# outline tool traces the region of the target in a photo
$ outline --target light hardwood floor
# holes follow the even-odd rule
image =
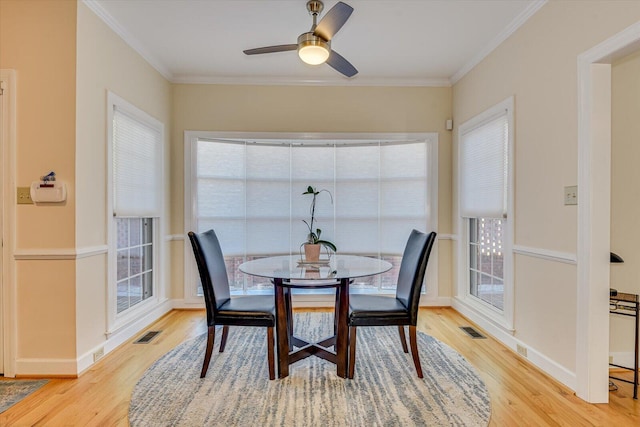
[[[458,326],[475,326],[451,308],[421,309],[418,328],[444,342],[462,354],[477,370],[487,385],[491,397],[492,413],[489,426],[640,426],[640,402],[632,399],[632,384],[619,383],[619,391],[610,393],[610,403],[593,405],[580,400],[570,390],[551,379],[518,355],[492,339],[470,339]],[[126,343],[105,357],[77,379],[53,379],[40,389],[0,415],[0,426],[126,426],[130,395],[137,381],[154,361],[180,343],[205,332],[205,314],[203,310],[175,310],[152,325],[146,330],[162,330],[161,334],[148,344]],[[234,336],[232,329],[229,340]]]

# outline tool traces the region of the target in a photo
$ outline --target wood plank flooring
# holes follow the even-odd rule
[[[576,397],[573,392],[548,377],[519,356],[493,339],[472,339],[458,327],[463,326],[475,326],[451,308],[421,308],[418,328],[444,342],[460,353],[476,368],[488,387],[492,404],[491,426],[640,426],[640,403],[632,398],[632,385],[618,381],[619,390],[611,393],[609,404],[589,404]],[[136,382],[153,362],[180,343],[206,332],[204,310],[175,310],[146,329],[163,331],[148,344],[133,344],[145,331],[106,356],[77,379],[53,379],[40,389],[0,415],[0,426],[127,426],[129,399]]]

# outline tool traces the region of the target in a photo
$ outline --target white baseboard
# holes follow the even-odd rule
[[[78,358],[78,373],[82,373],[96,362],[93,357],[94,353],[102,349],[105,356],[122,344],[126,342],[142,330],[173,309],[173,300],[165,300],[139,318],[113,333],[108,339],[101,344],[93,348]]]
[[[428,297],[426,298],[423,296],[420,301],[420,307],[451,307],[452,303],[452,297]]]
[[[49,359],[33,358],[31,359],[16,359],[15,368],[15,373],[17,377],[30,376],[43,376],[76,377],[79,375],[77,367],[77,360],[73,359]]]
[[[517,339],[503,328],[481,316],[458,299],[453,299],[452,307],[480,327],[498,341],[513,351],[517,353],[517,347],[520,346],[526,349],[527,353],[527,357],[521,356],[533,365],[549,375],[556,380],[575,391],[577,386],[577,381],[575,372],[570,371],[545,355]]]
[[[204,300],[196,301],[190,301],[183,299],[174,299],[173,302],[173,308],[176,309],[205,309],[205,305]]]
[[[633,352],[612,352],[608,355],[613,358],[611,363],[633,369],[634,365],[634,357],[635,357]]]

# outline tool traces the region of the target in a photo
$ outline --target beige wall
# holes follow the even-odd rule
[[[75,126],[76,70],[75,66],[76,46],[76,1],[45,2],[34,0],[1,0],[0,5],[0,68],[16,70],[16,110],[17,129],[15,179],[17,185],[26,187],[50,170],[55,170],[58,179],[68,185],[68,198],[66,202],[52,206],[16,205],[15,244],[17,254],[27,254],[51,252],[72,252],[75,247]],[[17,299],[17,357],[19,361],[34,358],[66,359],[75,357],[75,261],[23,260],[16,261],[15,280]]]
[[[453,87],[454,122],[460,124],[512,94],[515,99],[515,245],[541,252],[549,251],[575,257],[577,248],[577,207],[563,205],[563,186],[577,185],[577,59],[578,55],[640,20],[640,2],[596,1],[588,2],[550,1],[514,34]],[[517,255],[515,265],[515,337],[554,363],[575,372],[577,270],[575,264],[545,260],[526,255]]]
[[[107,222],[111,219],[107,211],[107,114],[107,92],[111,91],[165,124],[165,142],[168,150],[170,134],[171,91],[169,82],[165,79],[132,49],[84,4],[78,2],[77,83],[77,144],[76,148],[77,200],[77,236],[76,243],[79,251],[107,247]],[[107,257],[105,253],[99,253],[93,256],[78,258],[76,267],[77,305],[77,352],[80,357],[105,341],[106,321]],[[165,188],[167,207],[171,204],[168,191],[168,151],[165,154],[166,164],[165,183],[158,183]],[[169,275],[168,257],[159,263],[165,270],[164,274]],[[163,242],[169,224],[165,224],[161,234]]]
[[[165,142],[169,147],[171,100],[170,84],[116,35],[82,3],[74,0],[37,1],[23,0],[1,0],[0,5],[0,69],[16,69],[17,118],[16,179],[17,186],[28,186],[49,170],[54,170],[59,180],[66,183],[68,190],[67,202],[54,205],[17,205],[15,231],[16,261],[15,284],[18,305],[15,322],[17,326],[16,374],[73,374],[80,359],[105,342],[106,320],[107,235],[106,152],[106,94],[109,89],[165,123]],[[168,172],[164,186],[169,205]],[[169,263],[164,259],[161,263],[169,275]]]
[[[640,294],[640,251],[637,246],[640,239],[640,169],[638,165],[640,154],[640,52],[636,52],[612,64],[612,137],[611,152],[612,160],[611,171],[611,250],[621,256],[625,263],[611,265],[611,286],[622,292]],[[633,319],[629,317],[611,316],[611,352],[633,352]]]
[[[187,85],[181,84],[173,87],[173,127],[171,160],[173,200],[171,234],[183,234],[183,188],[184,130],[267,132],[438,132],[439,138],[439,234],[451,234],[451,171],[451,132],[445,130],[445,121],[452,115],[451,88],[397,87],[346,87]],[[449,296],[451,292],[451,240],[441,240],[439,244],[439,295]],[[173,297],[182,298],[182,259],[178,257],[184,243],[176,241],[174,245],[173,274]]]

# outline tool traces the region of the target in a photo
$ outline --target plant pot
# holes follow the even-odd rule
[[[309,262],[317,261],[319,260],[321,245],[319,244],[304,244],[305,258],[306,261],[311,261]]]

